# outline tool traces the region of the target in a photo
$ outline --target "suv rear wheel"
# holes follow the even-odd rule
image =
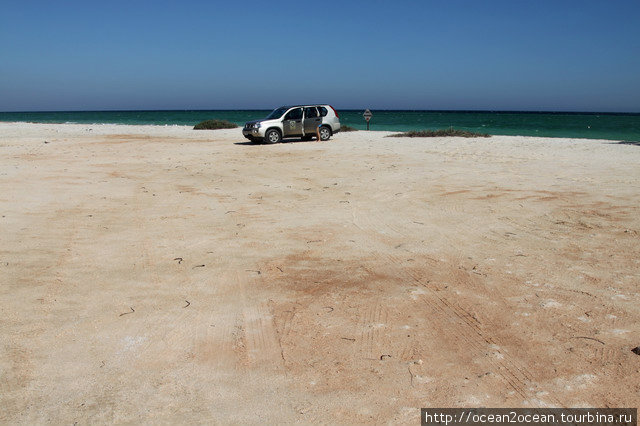
[[[328,141],[331,135],[331,130],[326,126],[322,126],[319,131],[320,135],[320,139],[323,141]]]
[[[282,137],[279,131],[275,129],[271,129],[266,132],[265,137],[264,139],[266,143],[272,144],[281,142],[282,138]]]

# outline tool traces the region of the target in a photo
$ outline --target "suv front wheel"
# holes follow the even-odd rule
[[[266,132],[265,137],[265,139],[264,137],[265,142],[270,144],[279,143],[282,139],[281,135],[279,131],[275,129],[271,129]]]
[[[322,126],[319,131],[320,135],[320,139],[323,141],[326,141],[330,139],[331,134],[331,130],[326,126]]]

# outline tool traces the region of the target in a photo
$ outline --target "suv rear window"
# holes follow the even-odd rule
[[[324,117],[327,115],[328,111],[325,107],[318,107],[321,116]]]

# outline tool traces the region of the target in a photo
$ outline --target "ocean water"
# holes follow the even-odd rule
[[[453,127],[457,129],[500,135],[511,135],[576,138],[603,139],[626,141],[640,141],[640,114],[610,113],[520,112],[464,111],[428,111],[372,110],[373,116],[370,123],[370,130],[404,131],[428,129],[432,130]],[[93,124],[98,123],[132,124],[143,125],[194,125],[206,119],[225,119],[242,125],[247,121],[262,118],[270,112],[266,110],[200,110],[190,111],[184,110],[164,111],[94,111],[72,112],[0,112],[0,122],[75,123]],[[363,110],[338,110],[341,123],[360,129],[366,129],[366,123],[362,116]]]

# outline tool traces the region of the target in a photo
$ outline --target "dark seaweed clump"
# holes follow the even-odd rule
[[[491,135],[483,133],[479,133],[449,128],[450,129],[431,130],[411,131],[389,135],[388,137],[464,137],[468,138],[485,137],[490,137]]]
[[[197,124],[194,128],[196,130],[207,130],[224,129],[228,129],[237,128],[238,126],[237,124],[230,122],[226,120],[206,120]]]

